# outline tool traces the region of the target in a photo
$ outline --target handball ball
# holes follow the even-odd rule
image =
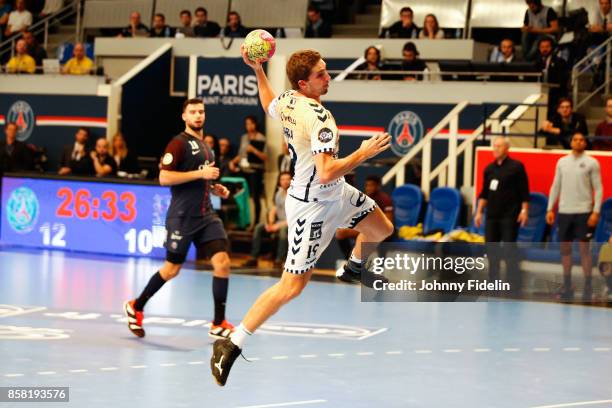
[[[246,37],[243,44],[246,50],[249,59],[254,62],[258,59],[265,61],[269,60],[274,55],[276,44],[273,36],[265,30],[258,29],[250,32]]]

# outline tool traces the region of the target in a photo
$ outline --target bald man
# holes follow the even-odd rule
[[[94,64],[92,60],[86,56],[85,48],[82,43],[77,43],[74,48],[73,57],[69,60],[67,62],[62,69],[62,74],[77,75],[86,75],[90,74],[93,68]]]

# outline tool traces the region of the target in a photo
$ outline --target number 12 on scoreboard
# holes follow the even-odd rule
[[[47,246],[60,247],[66,247],[66,242],[64,238],[66,231],[66,226],[61,223],[54,223],[51,227],[50,223],[45,223],[39,227],[39,231],[41,232],[43,241],[43,245]]]

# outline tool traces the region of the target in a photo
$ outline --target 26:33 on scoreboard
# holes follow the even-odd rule
[[[171,196],[169,188],[156,185],[151,185],[57,179],[8,177],[2,177],[2,221],[0,227],[0,241],[5,244],[41,248],[51,248],[118,255],[165,257],[163,245],[166,237],[165,219]]]

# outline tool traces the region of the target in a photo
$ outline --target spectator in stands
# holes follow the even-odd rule
[[[321,13],[323,19],[331,24],[334,18],[335,0],[310,0],[310,4],[317,8]]]
[[[320,10],[314,6],[309,6],[307,13],[307,20],[308,20],[304,36],[306,38],[330,38],[332,35],[332,26],[326,21],[322,18]]]
[[[293,166],[287,143],[282,143],[283,152],[277,157],[277,165],[279,173],[288,172],[293,176],[294,174],[294,166]]]
[[[364,53],[365,62],[356,67],[354,71],[382,71],[381,55],[380,51],[377,47],[373,46],[369,46]],[[349,79],[368,80],[381,80],[381,76],[380,73],[372,74],[365,72],[349,75]]]
[[[137,157],[128,149],[125,139],[122,133],[118,132],[113,136],[111,154],[115,161],[117,169],[117,172],[124,172],[128,174],[134,174],[139,172],[139,169]]]
[[[274,205],[270,210],[267,216],[265,223],[258,223],[254,230],[251,257],[247,260],[243,266],[248,267],[257,267],[257,257],[261,254],[261,245],[264,234],[268,235],[277,234],[277,244],[276,257],[274,263],[274,267],[281,267],[284,263],[284,259],[287,253],[287,249],[288,243],[287,239],[288,233],[288,227],[285,210],[285,202],[287,194],[292,178],[291,173],[285,172],[280,174],[278,186],[274,199]]]
[[[209,21],[207,11],[204,7],[198,7],[195,11],[195,21],[194,32],[196,37],[217,37],[222,29],[219,24],[213,21]]]
[[[73,57],[67,61],[65,65],[62,68],[62,73],[70,75],[87,75],[91,73],[94,65],[93,61],[87,57],[85,51],[85,47],[83,43],[76,43],[74,47],[73,53]]]
[[[75,137],[75,143],[64,147],[60,162],[59,174],[62,175],[69,175],[67,174],[88,176],[96,174],[95,172],[90,154],[86,144],[89,137],[89,129],[82,127],[77,130]]]
[[[8,62],[6,66],[6,71],[10,73],[27,73],[31,74],[35,73],[36,67],[36,62],[31,56],[27,54],[27,45],[24,39],[19,39],[16,43],[15,50],[15,54]]]
[[[588,131],[585,117],[581,114],[573,111],[573,104],[571,99],[563,97],[559,100],[556,113],[551,118],[551,120],[546,120],[541,127],[546,136],[546,145],[557,145],[561,144],[565,149],[569,149],[572,136],[577,132],[587,136]]]
[[[376,175],[368,175],[365,182],[364,191],[367,196],[373,199],[378,206],[384,213],[389,220],[393,223],[393,202],[390,196],[382,190],[382,180],[380,176]],[[336,239],[340,248],[346,259],[350,258],[353,246],[350,239],[355,239],[359,233],[353,229],[343,229],[336,229]]]
[[[0,40],[2,40],[5,32],[11,10],[12,10],[11,3],[9,0],[0,0]]]
[[[190,10],[182,10],[180,13],[181,26],[176,29],[176,38],[185,37],[195,37],[194,27],[192,27],[192,16]]]
[[[23,31],[29,27],[32,23],[32,15],[26,8],[25,0],[16,0],[15,9],[9,15],[5,32],[5,36],[8,37]]]
[[[153,26],[149,34],[150,37],[173,38],[175,35],[175,29],[165,24],[165,15],[161,13],[156,13],[153,20]]]
[[[518,62],[515,52],[515,48],[514,43],[511,39],[505,38],[500,42],[499,46],[494,48],[491,54],[490,58],[490,62],[495,63],[502,63],[509,64],[514,62]]]
[[[6,138],[4,141],[0,141],[0,172],[29,171],[33,169],[33,157],[31,149],[24,143],[17,140],[18,127],[16,123],[10,122],[6,124],[4,129]]]
[[[233,176],[233,173],[238,172],[238,168],[234,167],[234,172],[231,168],[232,160],[234,157],[232,150],[232,146],[230,140],[226,138],[220,138],[219,141],[219,148],[218,165],[220,172],[220,177],[224,177]]]
[[[238,154],[232,161],[233,164],[240,167],[243,176],[247,179],[251,195],[255,204],[255,222],[258,223],[261,211],[261,198],[264,192],[262,180],[264,179],[265,162],[267,161],[267,153],[266,138],[258,129],[257,119],[253,116],[247,116],[245,119],[245,127],[246,133],[242,135]]]
[[[444,39],[444,32],[439,26],[437,18],[434,14],[427,14],[424,20],[423,28],[419,34],[419,39]]]
[[[598,45],[605,41],[612,31],[612,0],[599,0],[599,10],[594,14],[589,16],[589,31],[591,34],[591,43],[594,45]]]
[[[43,8],[39,14],[39,18],[41,19],[46,17],[57,12],[62,8],[64,4],[64,0],[45,0]]]
[[[418,38],[419,32],[418,26],[414,23],[413,16],[413,10],[409,7],[403,7],[400,11],[400,20],[395,23],[388,28],[382,30],[380,37],[383,38]]]
[[[425,71],[427,67],[424,61],[418,58],[419,54],[416,45],[412,42],[406,42],[403,47],[402,53],[403,57],[401,67],[401,71]],[[421,80],[423,75],[412,74],[408,74],[403,76],[403,80],[410,80],[408,81]]]
[[[478,198],[478,205],[474,220],[474,226],[478,228],[482,225],[484,211],[486,207],[485,238],[486,243],[510,242],[516,242],[518,236],[519,226],[525,226],[528,220],[529,196],[529,188],[527,174],[522,163],[509,157],[510,142],[508,138],[502,137],[496,137],[492,144],[494,161],[485,168],[483,186]],[[494,244],[488,248],[489,262],[489,279],[493,281],[499,278],[500,261],[505,258],[507,270],[511,272],[507,277],[511,284],[511,288],[516,292],[520,291],[521,279],[518,263],[518,255],[513,246],[504,246],[503,250]]]
[[[30,56],[34,58],[37,67],[42,67],[43,62],[42,61],[47,58],[47,53],[45,49],[41,46],[37,42],[35,37],[31,31],[25,30],[22,35],[26,43],[27,47],[27,52]]]
[[[114,159],[109,153],[109,144],[106,137],[101,137],[96,141],[95,150],[90,152],[91,159],[93,163],[95,171],[95,175],[98,177],[112,177],[117,175],[117,164]]]
[[[543,38],[550,38],[560,32],[558,18],[556,12],[551,8],[543,5],[541,0],[525,0],[528,7],[525,13],[524,24],[521,29],[522,33],[522,49],[526,60],[533,61],[536,57],[538,50],[538,43]]]
[[[215,158],[219,157],[220,152],[219,149],[219,145],[218,140],[216,136],[212,134],[208,134],[204,136],[204,141],[209,147],[213,152]]]
[[[130,14],[130,24],[122,30],[119,36],[122,37],[149,37],[149,31],[148,27],[141,22],[141,17],[140,13],[135,11]]]
[[[572,241],[579,240],[580,257],[585,278],[583,294],[583,301],[590,301],[592,294],[591,276],[592,272],[592,261],[589,243],[599,218],[603,193],[599,162],[594,158],[583,153],[587,146],[586,136],[577,131],[573,136],[571,142],[572,153],[561,158],[557,163],[553,183],[550,189],[546,220],[549,225],[553,225],[555,221],[555,215],[554,208],[559,200],[558,215],[558,234],[561,245],[561,254],[563,269],[563,285],[558,294],[561,300],[568,301],[573,298],[573,289],[571,283],[572,255]]]
[[[536,61],[536,65],[537,69],[542,71],[543,77],[543,82],[558,86],[549,88],[548,107],[548,114],[549,118],[552,116],[560,98],[567,96],[567,89],[569,78],[569,70],[565,61],[553,54],[554,47],[552,38],[544,37],[538,42],[538,57]]]
[[[593,143],[593,149],[595,150],[612,151],[612,97],[608,97],[606,100],[606,104],[605,108],[606,112],[606,118],[601,122],[597,126],[595,132],[595,139]]]
[[[234,11],[230,11],[227,16],[226,25],[224,28],[223,33],[224,37],[237,38],[244,38],[249,32],[247,28],[242,25],[240,15]]]

